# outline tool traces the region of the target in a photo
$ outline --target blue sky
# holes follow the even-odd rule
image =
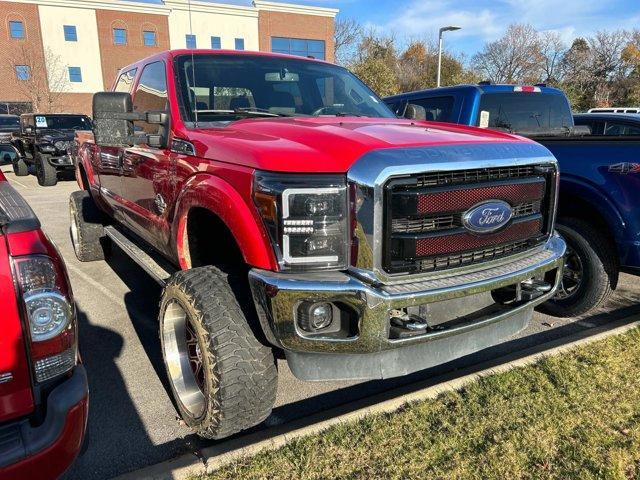
[[[520,22],[530,23],[539,30],[557,30],[568,43],[577,36],[587,36],[601,29],[640,28],[640,0],[296,0],[288,2],[338,8],[341,16],[356,19],[362,24],[388,32],[394,32],[399,39],[418,38],[430,39],[436,37],[438,28],[445,25],[458,25],[464,28],[460,31],[447,34],[445,47],[470,56],[480,49],[485,42],[499,37],[509,23]],[[227,3],[249,4],[249,0],[231,0]]]

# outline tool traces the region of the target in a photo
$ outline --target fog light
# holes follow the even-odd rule
[[[330,304],[326,303],[323,303],[312,306],[310,310],[310,321],[311,325],[314,329],[319,330],[328,327],[331,323],[333,319],[332,308]]]
[[[301,330],[310,334],[320,333],[324,334],[336,330],[340,330],[340,324],[338,312],[336,308],[332,303],[326,302],[319,302],[305,301],[300,304],[297,309],[297,323]]]

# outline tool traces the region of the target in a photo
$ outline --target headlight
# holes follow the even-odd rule
[[[256,172],[254,184],[254,200],[268,233],[282,270],[319,269],[345,269],[348,262],[348,228],[346,180],[344,176],[334,175],[288,175],[263,172]]]
[[[66,151],[69,146],[69,143],[71,142],[63,141],[58,141],[54,143],[55,147],[58,151]]]

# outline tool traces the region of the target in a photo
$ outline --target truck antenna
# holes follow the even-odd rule
[[[195,65],[193,47],[191,50],[191,64],[192,74],[193,92],[192,90],[193,98],[193,106],[195,125],[194,123],[195,128],[198,128],[198,115],[197,98],[195,88],[195,78]],[[192,21],[191,0],[188,0],[189,27],[189,34],[192,38],[193,34]],[[189,100],[191,101],[192,96],[189,94]]]

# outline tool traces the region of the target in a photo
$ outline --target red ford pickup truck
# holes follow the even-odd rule
[[[86,427],[88,404],[88,384],[84,367],[78,363],[77,328],[72,294],[64,264],[55,248],[40,229],[39,221],[25,201],[9,184],[0,171],[0,457],[0,476],[1,480],[47,479],[58,478],[70,465],[80,451]]]
[[[159,329],[166,370],[178,410],[187,424],[203,437],[221,438],[257,424],[269,415],[276,395],[277,373],[274,358],[285,358],[294,375],[303,380],[378,379],[408,374],[495,345],[524,328],[531,319],[534,307],[552,296],[561,276],[565,243],[553,232],[558,174],[556,161],[546,148],[517,136],[467,127],[398,119],[370,89],[344,68],[311,59],[249,52],[185,50],[161,53],[123,69],[110,92],[97,93],[93,100],[94,131],[77,135],[77,178],[82,190],[71,195],[72,235],[79,260],[101,260],[114,242],[164,286],[159,312]]]

